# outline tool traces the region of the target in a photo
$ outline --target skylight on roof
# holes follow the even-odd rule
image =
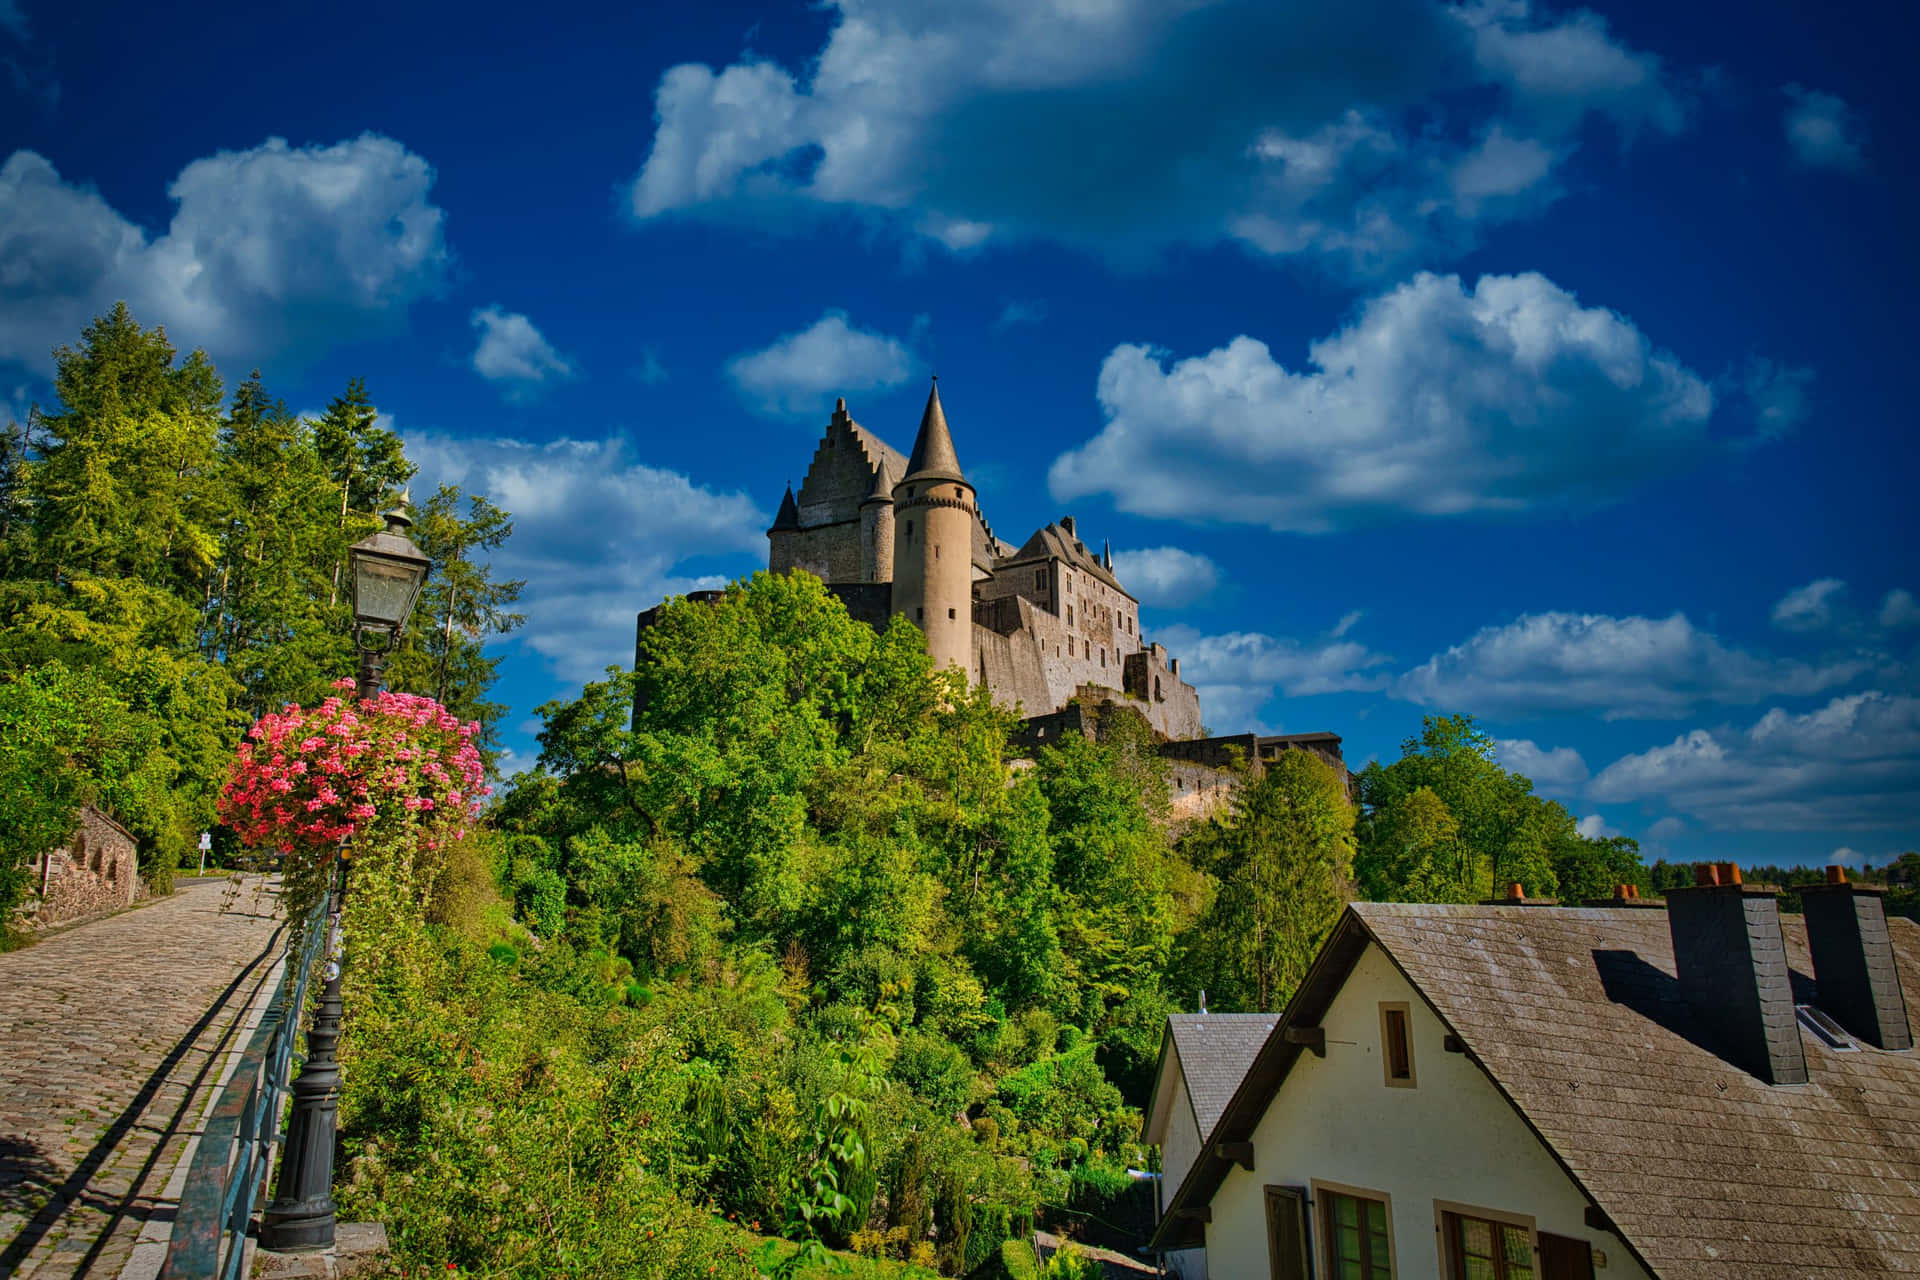
[[[1859,1052],[1859,1045],[1842,1027],[1823,1011],[1812,1005],[1802,1004],[1795,1006],[1799,1022],[1830,1048],[1838,1052]]]

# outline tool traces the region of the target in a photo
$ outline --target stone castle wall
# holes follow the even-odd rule
[[[37,900],[29,900],[29,924],[34,927],[73,922],[131,906],[141,894],[137,865],[137,842],[133,836],[104,813],[90,805],[81,806],[77,828],[67,845],[43,857],[34,869],[31,888]]]

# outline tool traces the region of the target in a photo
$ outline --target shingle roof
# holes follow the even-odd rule
[[[1010,565],[1050,558],[1059,559],[1074,568],[1099,579],[1132,599],[1137,599],[1099,561],[1078,538],[1067,533],[1056,521],[1035,531],[1018,550],[1002,558],[1004,563]]]
[[[1354,911],[1581,1184],[1663,1277],[1920,1274],[1920,1055],[1871,1049],[1842,1053],[1804,1034],[1809,1084],[1773,1087],[1730,1065],[1700,1038],[1680,999],[1666,914],[1654,911],[1356,904]],[[1803,920],[1784,915],[1782,929],[1799,999],[1818,1003]],[[1920,994],[1920,925],[1888,921],[1905,988]]]
[[[1170,1015],[1168,1023],[1201,1137],[1210,1133],[1278,1019],[1278,1014],[1229,1014],[1208,1013]]]
[[[1809,1084],[1772,1086],[1729,1064],[1705,1038],[1679,996],[1666,912],[1629,909],[1353,904],[1281,1021],[1315,1025],[1367,942],[1378,943],[1637,1255],[1666,1280],[1785,1280],[1789,1277],[1920,1274],[1920,1053],[1839,1052],[1804,1034]],[[1270,1037],[1228,1106],[1212,1142],[1247,1139],[1300,1051],[1277,1035]],[[1780,919],[1797,1001],[1818,1003],[1803,922],[1788,915]],[[1920,925],[1888,920],[1902,983],[1910,996],[1920,992]],[[1208,1155],[1196,1163],[1169,1210],[1205,1205],[1225,1175],[1225,1162]]]

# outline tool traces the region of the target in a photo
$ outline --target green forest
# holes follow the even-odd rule
[[[917,629],[900,617],[882,634],[854,620],[816,578],[756,573],[710,604],[671,601],[644,637],[641,661],[542,708],[538,767],[503,782],[483,825],[440,854],[407,930],[351,943],[339,1196],[344,1217],[386,1223],[401,1265],[479,1275],[1040,1274],[1003,1247],[1037,1224],[1096,1239],[1123,1239],[1140,1225],[1140,1122],[1168,1013],[1281,1009],[1348,900],[1478,901],[1517,880],[1529,895],[1579,902],[1630,882],[1649,894],[1691,878],[1687,867],[1644,866],[1634,840],[1583,838],[1568,810],[1504,767],[1470,715],[1431,716],[1396,758],[1345,778],[1305,751],[1247,770],[1231,813],[1200,824],[1170,817],[1167,776],[1144,722],[1112,716],[1099,742],[1074,736],[1018,759],[1015,718],[955,672],[933,672]],[[401,499],[415,468],[357,380],[312,420],[290,413],[254,372],[230,391],[201,352],[182,356],[120,306],[58,352],[57,404],[0,437],[0,830],[0,921],[31,893],[29,866],[67,837],[79,802],[99,802],[140,837],[143,875],[162,892],[214,815],[236,744],[263,711],[316,702],[355,665],[342,575],[346,549]],[[389,688],[438,698],[493,745],[491,640],[514,630],[521,583],[495,579],[487,558],[512,536],[512,516],[484,496],[443,486],[415,504],[414,535],[435,569],[386,677]],[[1913,911],[1913,875],[1888,906]],[[244,856],[221,831],[222,860]]]

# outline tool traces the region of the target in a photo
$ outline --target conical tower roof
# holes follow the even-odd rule
[[[869,493],[862,505],[877,502],[891,503],[893,490],[896,482],[889,460],[883,456],[875,470],[874,481]]]
[[[939,396],[936,377],[933,383],[903,482],[926,480],[946,480],[965,483]]]
[[[800,527],[797,506],[790,482],[787,487],[774,522],[769,532],[796,530]]]

